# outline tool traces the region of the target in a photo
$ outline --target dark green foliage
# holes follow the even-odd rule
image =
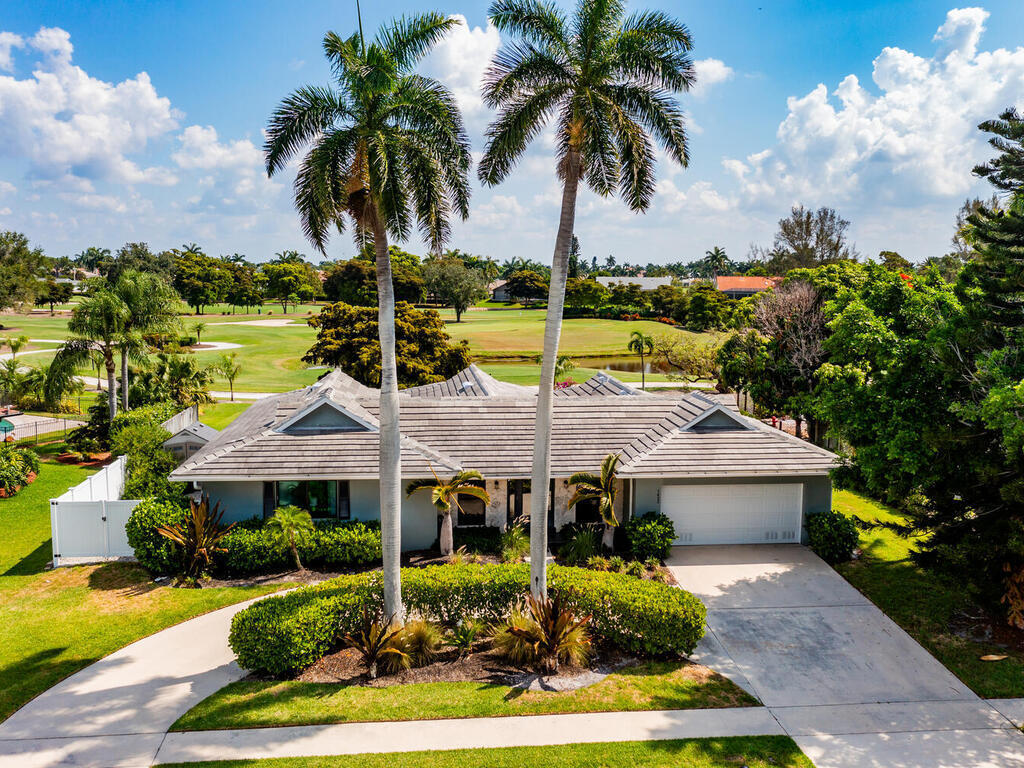
[[[359,631],[345,634],[344,641],[346,646],[357,651],[366,667],[369,679],[376,679],[378,675],[378,666],[380,662],[392,665],[396,668],[403,667],[408,669],[411,659],[402,647],[402,638],[403,630],[401,626],[393,626],[389,619],[371,616],[369,612],[364,611],[362,624]]]
[[[650,511],[639,517],[635,517],[626,524],[625,529],[626,536],[633,556],[636,560],[645,561],[652,559],[663,561],[669,556],[672,545],[676,538],[676,533],[672,521],[665,515],[659,512]]]
[[[7,496],[13,495],[20,486],[24,486],[28,481],[29,474],[38,474],[40,466],[38,457],[32,450],[15,448],[12,444],[0,443],[0,490]]]
[[[459,549],[464,547],[466,552],[480,554],[498,554],[502,547],[502,530],[494,525],[474,528],[454,528],[454,548]]]
[[[67,439],[67,443],[70,448],[81,453],[93,453],[103,451],[109,447],[110,433],[110,413],[106,394],[99,391],[92,405],[88,407],[87,412],[89,417],[86,423],[82,426],[72,430]]]
[[[592,648],[587,626],[590,617],[578,615],[556,598],[535,598],[531,595],[526,599],[525,607],[517,607],[495,635],[493,641],[494,647],[517,665],[533,667],[542,674],[553,674],[558,672],[560,663],[583,665],[590,656]]]
[[[222,525],[223,512],[218,501],[211,506],[208,498],[204,495],[199,502],[191,501],[184,522],[161,526],[157,529],[159,534],[175,544],[180,566],[180,577],[183,581],[192,582],[209,574],[215,554],[223,552],[222,540],[234,526],[234,523],[226,526]]]
[[[600,536],[595,527],[584,524],[572,524],[562,528],[560,534],[564,542],[559,550],[559,557],[568,565],[581,565],[585,563],[600,551]]]
[[[172,434],[159,425],[180,410],[180,406],[170,402],[164,402],[119,413],[113,420],[111,427],[110,449],[113,455],[127,455],[127,478],[121,498],[130,499],[145,499],[150,497],[174,501],[180,499],[185,487],[183,483],[173,483],[168,480],[168,475],[177,465],[177,461],[171,453],[163,448],[163,444]]]
[[[328,582],[264,600],[238,613],[232,623],[230,642],[243,668],[285,676],[308,666],[338,646],[340,636],[357,631],[365,611],[378,612],[383,601],[379,573],[364,573],[339,577]],[[705,608],[697,598],[681,589],[624,575],[553,566],[549,570],[549,592],[580,615],[591,615],[591,632],[628,652],[644,655],[675,656],[690,654],[704,631]],[[528,592],[529,572],[527,565],[446,565],[402,570],[403,595],[407,611],[452,627],[470,617],[491,621],[502,621]]]
[[[379,524],[374,522],[321,520],[314,522],[315,531],[297,547],[302,563],[308,567],[325,569],[348,568],[374,564],[381,560],[381,541]],[[228,577],[275,573],[287,570],[292,564],[288,550],[280,546],[273,533],[265,529],[258,519],[232,529],[221,544],[227,551],[215,557],[214,564],[216,574]]]
[[[820,557],[831,565],[851,560],[859,540],[859,532],[853,520],[834,510],[830,510],[811,515],[807,518],[806,525],[810,547]]]
[[[151,498],[144,499],[134,508],[126,526],[127,539],[138,562],[154,575],[169,575],[175,571],[179,563],[179,557],[173,544],[157,532],[159,527],[184,524],[188,512],[183,503]]]
[[[316,341],[302,359],[307,362],[341,367],[343,371],[367,386],[376,387],[380,385],[380,349],[378,327],[378,312],[376,307],[356,307],[341,303],[325,306],[319,314],[308,321],[317,331]],[[420,310],[405,302],[397,302],[395,309],[396,348],[399,385],[404,388],[440,381],[467,367],[469,363],[469,349],[466,342],[453,343],[440,316],[434,310]]]
[[[529,552],[529,537],[522,525],[510,525],[501,535],[500,542],[500,556],[503,562],[520,562]]]

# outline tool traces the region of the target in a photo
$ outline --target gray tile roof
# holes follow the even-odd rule
[[[607,453],[622,453],[622,477],[660,477],[825,474],[836,459],[831,453],[739,414],[733,397],[687,393],[680,396],[650,396],[608,377],[564,390],[554,400],[552,440],[552,474],[561,478],[577,471],[596,471]],[[172,474],[172,480],[224,480],[326,477],[342,479],[376,478],[378,474],[378,393],[335,370],[310,387],[258,401]],[[406,390],[400,399],[403,475],[407,478],[429,476],[432,467],[442,473],[471,468],[493,478],[526,478],[530,476],[537,389],[501,383],[473,367],[445,382]],[[360,431],[287,434],[288,421],[327,400],[366,427]],[[718,425],[735,423],[735,428],[683,431],[685,427],[716,412]]]
[[[182,443],[200,441],[198,442],[207,443],[214,439],[219,435],[218,431],[201,422],[194,422],[170,437],[163,444],[165,447]]]
[[[586,381],[555,391],[555,397],[589,397],[597,395],[626,396],[648,396],[648,394],[624,383],[604,372],[599,372]]]

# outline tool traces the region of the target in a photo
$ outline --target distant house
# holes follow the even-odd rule
[[[745,298],[774,287],[781,281],[782,277],[772,277],[750,276],[733,275],[729,276],[718,276],[716,280],[716,288],[732,299],[738,299]]]
[[[673,278],[671,276],[655,277],[611,276],[597,276],[596,281],[605,287],[609,289],[617,285],[626,285],[635,284],[639,286],[642,291],[653,291],[662,286],[671,286]]]
[[[505,287],[508,281],[503,279],[499,279],[490,283],[487,288],[491,296],[492,300],[500,302],[508,302],[512,301],[512,298]]]
[[[162,444],[164,449],[169,451],[180,462],[187,460],[202,449],[211,441],[219,435],[218,431],[198,421],[188,425],[169,438]]]

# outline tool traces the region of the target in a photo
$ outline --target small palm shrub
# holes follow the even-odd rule
[[[191,582],[207,574],[211,567],[214,554],[225,551],[220,543],[234,526],[234,522],[224,528],[221,523],[224,511],[220,507],[219,501],[210,509],[208,497],[204,496],[199,503],[190,500],[190,508],[183,523],[160,526],[157,531],[180,548],[181,575],[182,581]]]
[[[528,554],[530,545],[529,538],[522,525],[516,524],[511,526],[501,534],[500,557],[503,563],[520,562]]]
[[[849,518],[834,509],[810,515],[807,519],[806,525],[810,547],[815,553],[829,564],[835,564],[850,560],[859,542],[859,534],[856,524]]]
[[[311,516],[309,512],[294,505],[289,505],[276,509],[272,518],[268,520],[265,526],[275,542],[282,549],[286,549],[292,557],[296,570],[304,570],[299,553],[299,547],[307,544],[316,532]]]
[[[399,642],[402,649],[408,657],[408,666],[420,667],[433,662],[444,646],[444,636],[438,625],[423,618],[418,618],[409,621],[402,627]],[[397,657],[392,656],[387,660],[390,670]],[[405,667],[400,666],[392,671]]]
[[[635,560],[627,563],[625,569],[625,573],[626,573],[637,578],[641,578],[645,577],[647,570],[644,564],[639,561]]]
[[[557,673],[560,664],[583,665],[591,656],[591,643],[587,627],[590,616],[580,617],[556,598],[537,599],[530,595],[523,606],[517,607],[495,635],[494,647],[516,665],[532,667],[543,673]]]
[[[358,632],[345,635],[343,639],[346,646],[356,650],[366,667],[369,679],[378,678],[379,664],[385,661],[389,670],[395,670],[409,667],[412,660],[403,647],[403,628],[364,611],[362,625]]]
[[[586,563],[586,567],[593,570],[602,571],[610,571],[610,562],[608,558],[603,556],[593,556],[588,559]]]
[[[624,573],[626,568],[626,562],[622,556],[614,556],[609,559],[609,565],[608,570],[617,573]]]
[[[652,511],[631,520],[625,525],[625,533],[634,558],[638,560],[656,559],[660,561],[668,559],[676,534],[673,523],[667,516],[661,513]]]
[[[600,541],[597,531],[590,527],[573,525],[575,526],[567,526],[569,535],[559,550],[560,557],[567,565],[577,565],[585,563],[592,557],[600,552]]]
[[[449,635],[447,645],[457,651],[459,658],[463,658],[471,652],[476,642],[483,635],[485,628],[484,623],[474,618],[464,618],[451,631]]]

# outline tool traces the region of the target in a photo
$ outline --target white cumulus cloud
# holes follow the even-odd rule
[[[840,203],[850,201],[909,205],[927,199],[948,199],[967,194],[975,182],[970,170],[988,151],[976,124],[1024,98],[1024,48],[978,51],[988,13],[979,7],[951,10],[935,35],[936,52],[928,58],[897,47],[887,47],[873,60],[873,88],[865,88],[854,74],[846,76],[831,93],[823,83],[801,97],[788,98],[788,114],[777,130],[777,145],[742,159],[728,158],[722,163],[739,181],[745,200],[776,205],[795,201]]]
[[[10,71],[14,69],[13,54],[13,48],[20,48],[24,46],[24,41],[19,35],[5,31],[0,33],[0,70]]]
[[[453,17],[460,22],[431,52],[423,63],[422,69],[425,73],[437,78],[451,90],[468,124],[474,124],[486,118],[486,110],[480,95],[480,88],[483,74],[501,43],[500,33],[489,21],[485,27],[470,27],[465,17],[456,13]]]
[[[145,71],[116,84],[92,77],[71,62],[73,49],[68,32],[58,28],[41,28],[28,43],[42,57],[30,77],[0,76],[0,152],[27,163],[30,177],[55,181],[71,178],[139,183],[173,184],[176,178],[164,168],[140,168],[130,156],[144,151],[149,143],[175,129],[179,117],[167,98],[159,96]],[[0,67],[4,64],[4,39],[9,58],[12,37],[0,38]]]
[[[711,58],[693,61],[696,75],[696,83],[690,92],[699,97],[705,96],[713,86],[731,79],[734,74],[734,70],[719,59]]]

